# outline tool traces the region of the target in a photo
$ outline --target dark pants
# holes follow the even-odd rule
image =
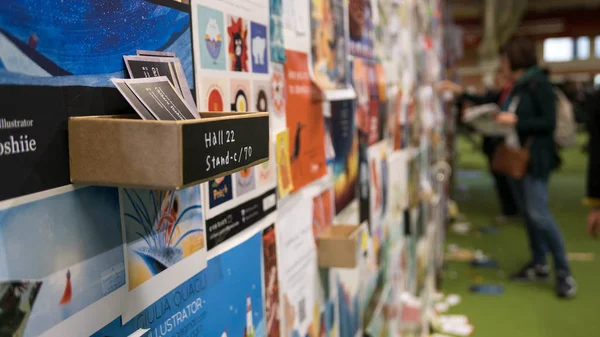
[[[514,201],[511,188],[509,184],[509,178],[504,175],[493,172],[491,168],[494,152],[498,146],[504,143],[504,139],[497,137],[484,137],[483,144],[483,150],[488,159],[489,169],[493,176],[496,193],[500,204],[502,215],[507,216],[514,216],[518,214],[518,208]]]
[[[514,200],[516,200],[524,217],[528,236],[530,249],[532,254],[532,262],[535,264],[544,265],[547,263],[546,256],[549,251],[552,255],[554,260],[554,265],[558,275],[568,275],[570,271],[565,250],[563,238],[559,228],[551,213],[548,202],[548,180],[533,177],[528,175],[521,180],[509,180],[514,196]]]

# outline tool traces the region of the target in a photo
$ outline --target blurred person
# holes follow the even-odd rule
[[[588,97],[588,103],[591,108],[588,112],[588,121],[587,126],[589,134],[588,155],[587,190],[585,204],[591,207],[587,220],[588,228],[588,232],[592,237],[597,237],[600,232],[600,92],[596,92]]]
[[[487,91],[484,95],[479,95],[469,94],[462,85],[448,81],[442,81],[438,86],[438,90],[450,91],[457,96],[459,102],[470,102],[476,105],[480,105],[490,103],[495,103],[501,106],[505,103],[512,89],[512,82],[510,78],[510,73],[506,73],[502,67],[496,69],[494,80],[494,86]],[[491,168],[492,159],[497,148],[504,143],[504,136],[489,136],[483,135],[483,152],[486,156],[488,160],[488,166],[494,179],[494,183],[497,195],[501,208],[501,214],[494,219],[497,224],[504,223],[510,218],[518,215],[518,209],[514,201],[508,179],[505,175],[494,172]]]
[[[557,166],[559,162],[553,136],[556,125],[556,98],[546,73],[538,67],[534,42],[524,37],[517,37],[509,42],[502,50],[502,64],[505,70],[510,73],[514,82],[514,88],[502,108],[506,111],[510,110],[512,100],[518,99],[516,108],[512,111],[498,114],[495,120],[500,124],[514,127],[519,143],[529,146],[530,158],[526,175],[520,180],[510,179],[515,200],[520,207],[525,221],[531,254],[531,260],[519,271],[510,277],[515,281],[528,281],[545,280],[550,276],[546,256],[548,251],[553,256],[556,281],[555,286],[556,295],[562,298],[575,296],[577,289],[576,282],[572,276],[566,254],[563,236],[550,210],[548,201],[549,197],[548,185],[551,173]]]

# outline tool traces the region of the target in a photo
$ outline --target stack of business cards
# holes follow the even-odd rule
[[[188,106],[192,108],[196,117],[199,117],[196,111],[196,106],[192,94],[181,65],[180,59],[176,57],[174,53],[168,52],[144,51],[138,50],[137,55],[125,56],[123,58],[129,74],[132,79],[149,78],[163,76],[167,77],[170,82],[186,102]]]
[[[137,79],[112,79],[112,81],[121,93],[135,110],[142,119],[151,120],[177,120],[196,119],[195,112],[178,93],[170,80],[164,75],[159,77]]]

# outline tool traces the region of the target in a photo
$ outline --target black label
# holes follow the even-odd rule
[[[0,184],[0,201],[70,184],[68,148],[67,119],[72,116],[132,113],[131,109],[116,88],[98,88],[67,86],[63,87],[41,86],[20,86],[2,85],[0,89],[0,144],[2,148],[0,156],[0,170],[2,177]]]
[[[206,221],[207,239],[207,249],[210,250],[249,227],[256,223],[272,212],[276,210],[276,204],[270,201],[276,199],[276,191],[273,189],[259,196],[220,214]]]
[[[261,117],[220,120],[208,123],[187,124],[183,125],[183,152],[184,160],[183,169],[184,183],[189,183],[214,177],[233,171],[269,157],[269,121],[267,116]]]

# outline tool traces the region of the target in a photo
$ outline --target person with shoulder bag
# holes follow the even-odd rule
[[[502,108],[507,112],[497,114],[496,121],[500,125],[514,127],[514,131],[507,136],[506,143],[497,150],[493,162],[493,169],[510,176],[513,195],[525,220],[531,256],[531,260],[519,271],[510,277],[515,281],[535,281],[549,278],[549,269],[546,258],[548,252],[552,254],[556,276],[556,294],[560,297],[573,297],[577,290],[576,283],[571,274],[563,237],[549,207],[549,193],[548,186],[551,173],[559,163],[558,155],[554,140],[556,125],[556,97],[546,73],[537,66],[535,44],[526,37],[517,37],[506,44],[502,51],[502,63],[506,70],[511,72],[514,82],[514,87],[509,98]]]

